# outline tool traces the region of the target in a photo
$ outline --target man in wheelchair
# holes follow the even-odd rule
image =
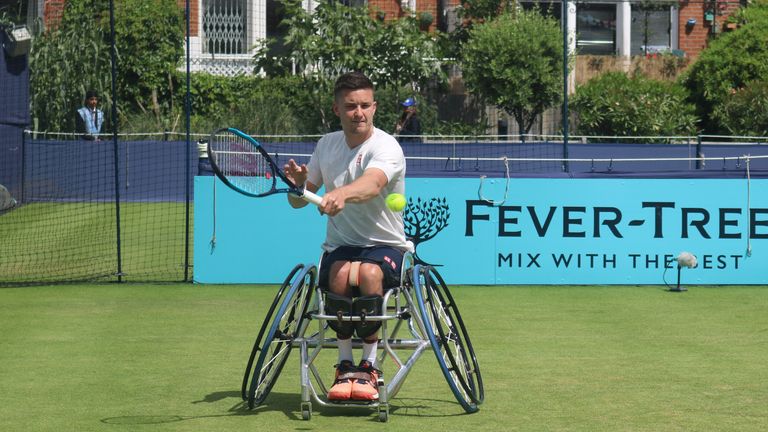
[[[335,83],[333,109],[340,121],[343,130],[327,134],[320,139],[308,163],[299,165],[292,158],[284,167],[284,172],[294,183],[314,192],[324,185],[325,193],[319,206],[320,213],[328,216],[323,258],[320,264],[319,285],[327,289],[327,311],[336,314],[381,315],[382,299],[385,289],[399,285],[404,252],[409,248],[405,237],[402,213],[390,210],[384,201],[390,193],[405,193],[405,159],[401,148],[395,138],[373,125],[376,104],[372,82],[361,72],[350,72],[340,76]],[[329,325],[336,331],[339,351],[334,384],[327,395],[330,401],[372,401],[378,399],[377,381],[380,373],[376,368],[379,322],[345,322],[330,320]],[[355,366],[352,349],[352,337],[356,333],[363,341],[361,361]],[[308,204],[299,197],[288,194],[289,204],[296,209]]]

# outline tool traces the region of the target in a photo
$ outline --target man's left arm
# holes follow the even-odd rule
[[[379,195],[381,191],[388,183],[388,179],[384,171],[378,168],[367,168],[361,177],[348,184],[335,189],[325,194],[319,207],[321,212],[333,216],[342,211],[346,203],[358,203],[365,202]]]

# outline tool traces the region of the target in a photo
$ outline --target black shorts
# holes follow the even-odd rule
[[[351,246],[342,246],[329,253],[325,253],[321,259],[319,279],[319,286],[327,288],[328,286],[330,268],[332,263],[338,261],[359,261],[365,263],[371,263],[378,264],[382,270],[384,275],[383,286],[387,289],[400,286],[401,280],[401,268],[404,256],[404,252],[398,249],[388,246],[359,247]]]

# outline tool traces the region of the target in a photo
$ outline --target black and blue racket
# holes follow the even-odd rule
[[[209,140],[207,150],[210,163],[216,176],[229,187],[238,192],[251,197],[262,197],[278,193],[291,193],[318,206],[322,200],[320,196],[297,186],[286,177],[263,146],[256,140],[242,131],[232,128],[222,128],[212,133]],[[278,187],[278,178],[283,182],[285,187]]]

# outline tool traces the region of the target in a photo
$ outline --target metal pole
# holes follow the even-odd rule
[[[26,170],[26,150],[27,142],[26,135],[27,135],[26,131],[22,130],[21,160],[21,175],[20,194],[19,205],[26,202],[25,196]]]
[[[186,147],[185,194],[186,201],[185,210],[185,223],[184,280],[185,282],[189,280],[189,245],[190,241],[189,237],[190,225],[190,210],[191,194],[190,190],[191,178],[191,158],[190,154],[191,150],[190,121],[191,108],[190,87],[190,0],[185,0],[185,7],[186,31],[186,84],[185,107],[186,131]]]
[[[116,61],[117,63],[114,11],[114,0],[110,0],[109,5],[110,18],[111,54],[111,90],[112,96],[111,117],[113,128],[112,136],[113,146],[114,170],[115,194],[116,226],[116,232],[117,274],[118,282],[122,282],[122,275],[121,233],[120,197],[119,178],[120,174],[119,165],[118,126],[117,107],[116,80]]]
[[[701,159],[703,155],[702,154],[702,139],[701,135],[697,135],[696,156],[696,169],[698,170],[702,168],[702,161]]]
[[[568,69],[569,51],[568,12],[568,0],[562,0],[562,17],[563,47],[563,95],[562,118],[563,140],[563,172],[569,172],[568,153],[569,127],[568,89],[569,67]]]

